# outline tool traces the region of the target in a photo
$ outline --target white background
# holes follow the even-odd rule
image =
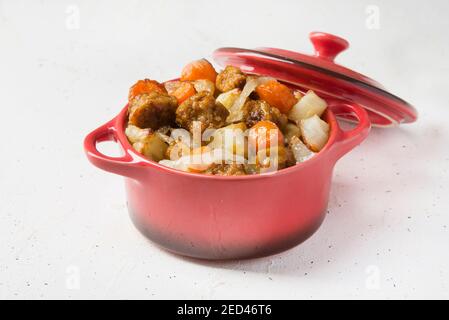
[[[449,94],[448,1],[232,1],[43,1],[0,1],[0,108],[1,112],[0,219],[0,298],[382,298],[449,298],[449,185]],[[308,33],[315,30],[333,33],[348,38],[352,47],[338,57],[339,63],[364,73],[383,83],[387,88],[416,106],[420,114],[418,122],[398,128],[373,130],[366,142],[337,163],[329,207],[330,212],[321,229],[305,243],[287,252],[263,259],[222,263],[200,262],[171,255],[150,243],[135,230],[127,215],[122,178],[98,170],[88,163],[83,153],[82,140],[88,132],[110,119],[125,105],[129,85],[144,77],[162,80],[176,77],[184,64],[193,59],[209,56],[214,49],[224,46],[258,47],[271,46],[312,53]],[[379,26],[373,29],[370,4],[379,10]]]

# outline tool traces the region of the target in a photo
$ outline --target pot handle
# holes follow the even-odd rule
[[[115,126],[116,119],[113,119],[90,133],[86,137],[84,143],[84,147],[87,158],[92,164],[101,169],[110,172],[120,175],[132,178],[137,178],[138,174],[138,159],[128,152],[120,143],[117,137],[117,130]],[[114,141],[120,145],[125,154],[120,157],[112,157],[105,155],[98,151],[97,147],[97,143],[105,141]]]
[[[368,115],[365,109],[358,105],[353,103],[347,102],[338,102],[329,106],[336,116],[341,115],[349,116],[354,116],[358,119],[358,123],[356,127],[348,131],[344,131],[339,127],[335,143],[333,144],[333,148],[335,151],[338,159],[340,158],[350,151],[362,142],[368,135],[371,127],[371,123]]]

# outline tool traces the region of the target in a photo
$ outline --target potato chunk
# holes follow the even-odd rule
[[[197,80],[193,82],[194,87],[196,91],[197,92],[201,92],[205,91],[212,95],[214,95],[215,91],[215,86],[214,82],[211,81],[206,79],[200,79],[202,80]]]
[[[140,141],[144,139],[151,133],[151,129],[142,129],[137,127],[133,125],[128,125],[125,131],[125,135],[126,135],[130,143],[133,144]]]
[[[322,120],[316,115],[311,117],[303,120],[301,120],[300,124],[301,134],[304,141],[307,146],[314,152],[318,152],[324,147],[328,140],[329,134],[329,126],[326,122]]]
[[[289,144],[289,146],[293,153],[296,162],[303,162],[309,159],[315,155],[316,154],[307,148],[307,147],[298,137],[294,136],[291,140]]]
[[[284,137],[286,142],[289,143],[293,137],[297,137],[299,138],[301,136],[300,127],[292,123],[288,123],[285,128]]]
[[[147,136],[143,139],[133,144],[134,149],[141,153],[145,156],[154,161],[159,161],[164,159],[168,146],[162,139],[158,134],[154,133]]]
[[[246,153],[247,145],[247,139],[245,136],[245,132],[247,128],[244,122],[240,122],[242,123],[232,124],[221,128],[215,131],[212,136],[213,140],[207,145],[212,149],[221,149],[226,152],[244,157]]]
[[[289,119],[298,123],[302,120],[313,116],[313,115],[321,116],[327,107],[326,101],[322,99],[312,91],[308,91],[302,98],[300,98],[299,102],[294,105],[288,114]]]

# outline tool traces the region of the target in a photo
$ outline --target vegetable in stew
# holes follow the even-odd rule
[[[133,148],[147,158],[169,167],[187,172],[227,176],[259,174],[280,170],[310,159],[324,147],[329,137],[329,125],[321,118],[328,104],[314,92],[310,91],[304,94],[287,86],[273,78],[246,74],[236,67],[228,66],[218,73],[206,58],[190,63],[184,67],[179,80],[162,83],[148,79],[140,80],[130,88],[128,108],[128,121],[125,133]]]

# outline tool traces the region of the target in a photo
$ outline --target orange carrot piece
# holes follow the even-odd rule
[[[193,84],[189,82],[183,81],[170,81],[165,84],[165,87],[169,95],[171,95],[177,98],[179,104],[180,104],[187,99],[197,93],[196,92],[196,91]]]
[[[137,81],[130,89],[129,92],[129,100],[131,100],[135,97],[142,94],[149,93],[154,91],[162,93],[167,93],[167,92],[163,85],[158,82],[154,80],[146,79]]]
[[[280,112],[285,114],[289,112],[292,107],[298,102],[293,93],[291,89],[275,80],[271,80],[264,84],[260,85],[255,89],[260,98],[261,99],[267,102],[272,106],[278,108]]]
[[[284,145],[284,139],[283,135],[281,131],[276,124],[270,121],[263,120],[258,122],[250,129],[249,134],[249,140],[255,142],[256,150],[257,152],[259,149],[259,144],[269,149],[272,144],[274,148],[276,143],[279,147]],[[277,133],[277,141],[274,139]]]
[[[200,59],[202,60],[197,60],[190,63],[185,66],[182,71],[181,76],[181,81],[190,81],[206,79],[211,81],[215,83],[216,77],[217,77],[217,73],[214,68],[210,63],[210,62],[205,59]]]

